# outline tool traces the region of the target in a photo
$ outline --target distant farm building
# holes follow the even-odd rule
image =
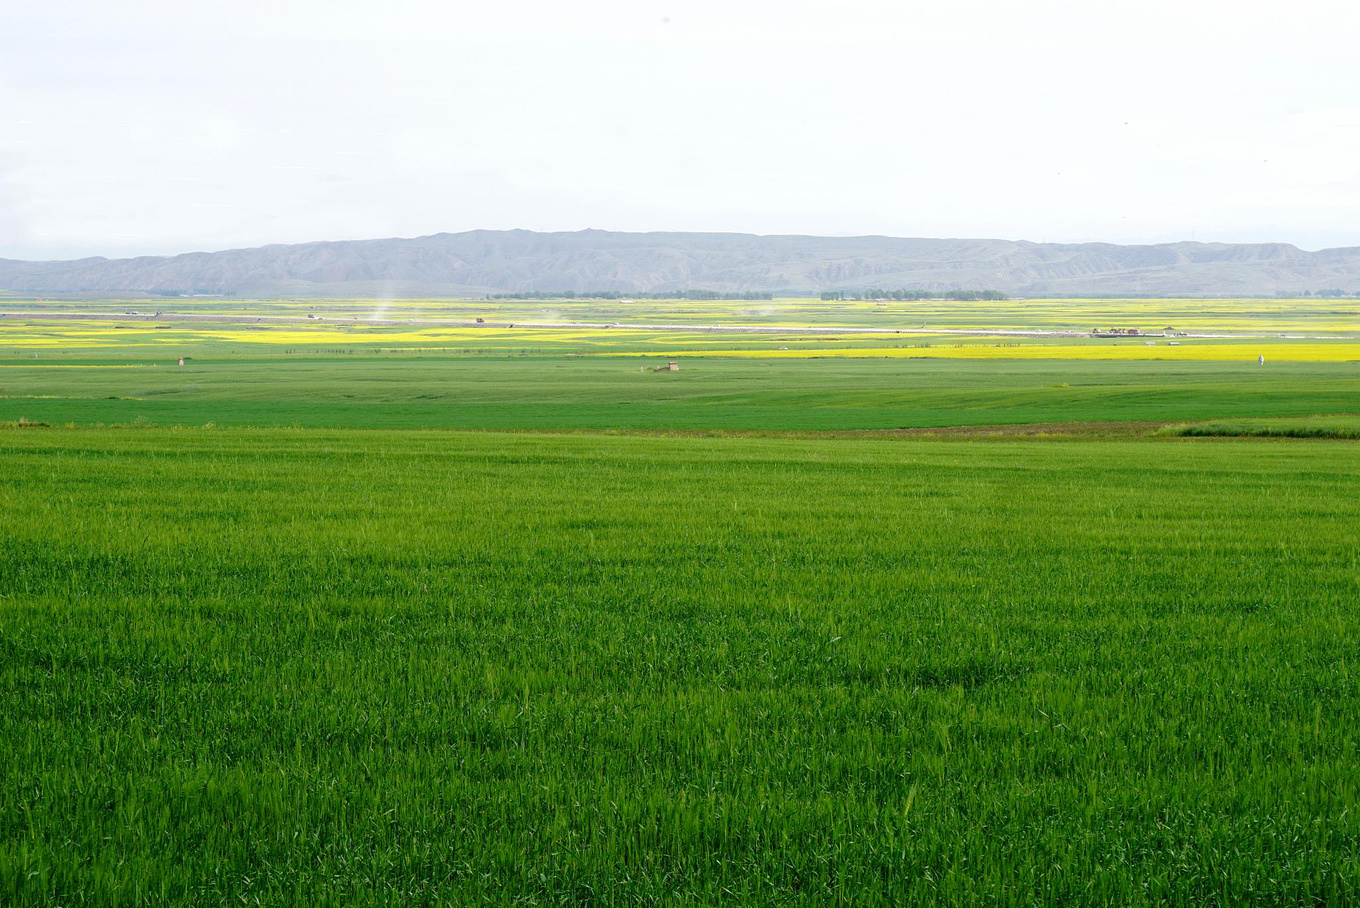
[[[652,371],[657,372],[667,371],[674,372],[679,372],[679,361],[670,361],[664,366],[658,366]]]

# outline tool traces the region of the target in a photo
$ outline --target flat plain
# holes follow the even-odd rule
[[[1268,358],[1170,360],[1142,339],[1116,342],[1139,357],[1050,357],[876,356],[882,336],[331,324],[346,313],[306,304],[198,303],[199,311],[297,318],[261,326],[4,316],[0,331],[0,683],[0,899],[17,904],[1342,904],[1360,899],[1360,504],[1360,350],[1341,315],[1268,301],[1016,302],[1031,318],[942,304],[930,328],[991,319],[978,333],[901,342],[1107,348],[1110,342],[1061,334],[1096,306],[1109,324],[1183,325],[1231,337],[1177,338],[1178,346],[1240,344]],[[695,323],[790,318],[777,301],[766,316],[741,303],[691,304]],[[421,301],[396,315],[472,318],[489,303]],[[875,303],[827,308],[825,325],[875,327]],[[565,300],[607,323],[673,313]],[[803,357],[710,355],[749,345],[802,347]],[[1278,362],[1272,343],[1317,348],[1315,358]],[[507,324],[543,312],[493,300]],[[103,313],[108,302],[62,303]]]

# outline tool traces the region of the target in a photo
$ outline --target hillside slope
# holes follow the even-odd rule
[[[1104,244],[1051,244],[989,239],[919,239],[880,237],[755,236],[747,234],[479,231],[412,238],[307,243],[157,257],[39,262],[0,260],[0,289],[20,293],[231,293],[264,296],[390,296],[479,294],[488,292],[617,290],[628,292],[665,292],[696,288],[728,292],[858,290],[866,287],[928,289],[997,289],[1026,295],[1137,294],[1168,295],[1268,294],[1330,288],[1360,290],[1360,247],[1307,252],[1286,244],[1179,243],[1139,246]]]

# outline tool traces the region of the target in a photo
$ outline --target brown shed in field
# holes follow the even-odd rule
[[[680,366],[678,361],[668,361],[668,371],[674,372],[679,371]]]

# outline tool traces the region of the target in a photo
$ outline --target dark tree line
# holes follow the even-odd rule
[[[550,300],[573,299],[598,299],[603,300],[636,299],[666,300],[673,299],[698,300],[772,300],[774,295],[769,292],[724,292],[691,289],[668,292],[647,293],[624,291],[529,291],[510,293],[491,294],[484,297],[489,300]]]
[[[907,301],[922,300],[989,301],[1000,301],[1008,298],[1006,293],[994,290],[960,290],[940,291],[867,289],[863,291],[842,291],[822,292],[821,299],[826,301],[841,300],[903,300]]]
[[[1325,289],[1316,291],[1306,290],[1297,292],[1283,291],[1278,291],[1276,296],[1280,298],[1308,298],[1312,297],[1325,299],[1348,298],[1360,296],[1360,292],[1337,289]]]

